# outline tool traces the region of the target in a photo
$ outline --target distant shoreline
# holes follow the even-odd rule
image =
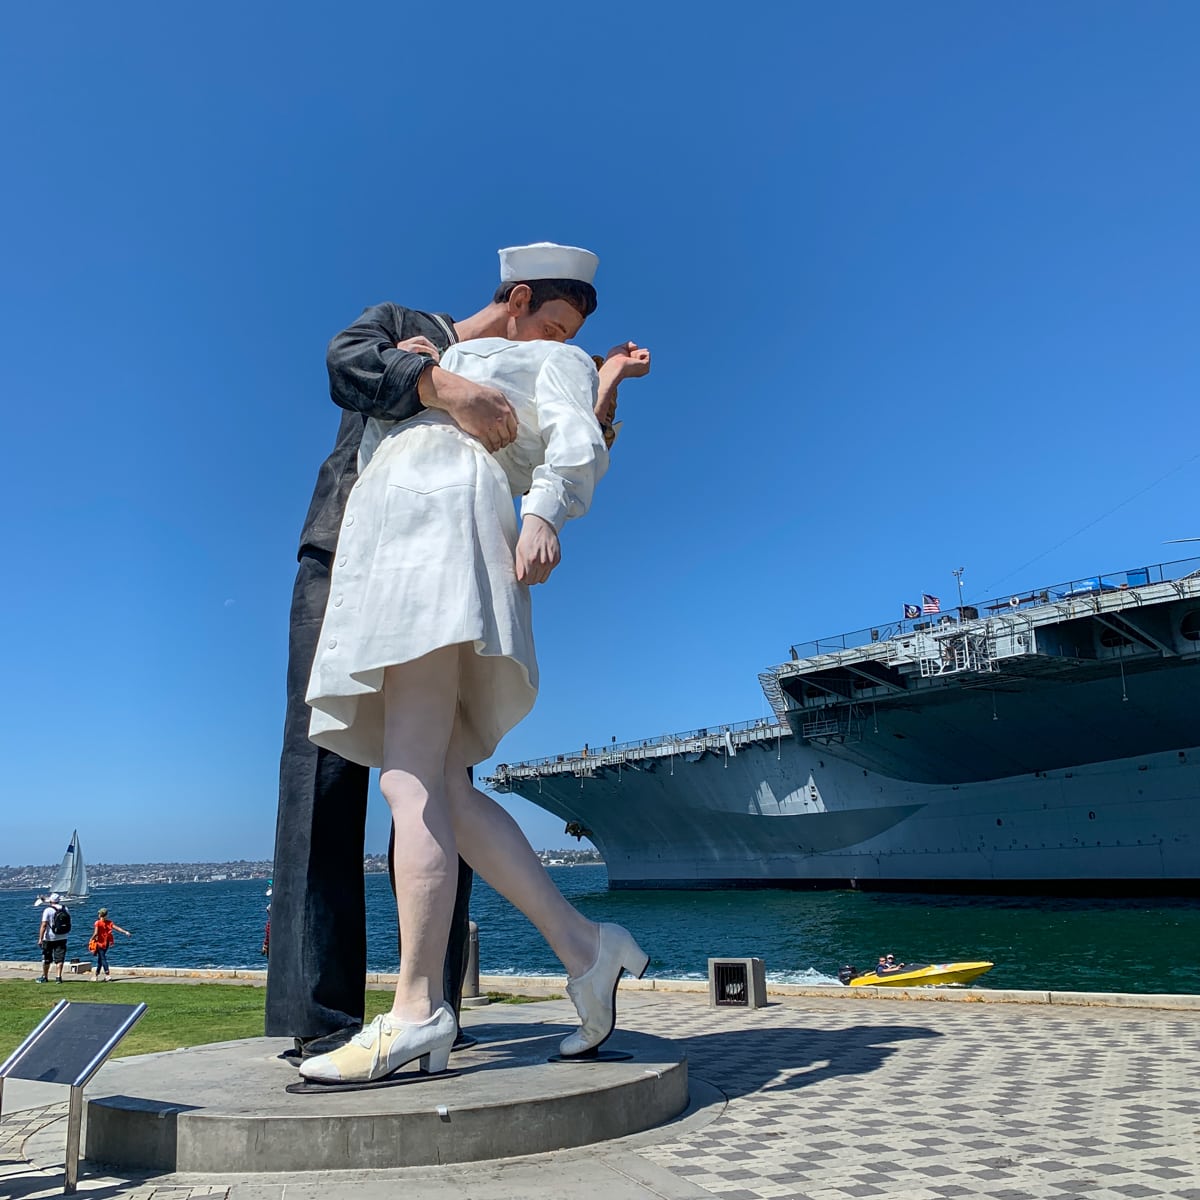
[[[92,891],[128,885],[215,883],[254,881],[269,883],[273,876],[273,864],[269,861],[242,861],[221,863],[191,863],[99,864],[87,867]],[[46,894],[58,868],[47,866],[0,867],[0,893],[25,892]],[[604,861],[593,851],[567,850],[538,850],[538,855],[545,866],[605,866]],[[387,874],[387,863],[384,855],[367,855],[363,863],[364,875]]]

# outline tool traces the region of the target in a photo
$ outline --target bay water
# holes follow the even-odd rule
[[[866,970],[886,951],[907,962],[990,960],[997,965],[976,987],[1200,994],[1200,897],[1107,899],[922,895],[835,891],[608,891],[603,866],[550,867],[557,886],[590,918],[626,924],[651,956],[649,976],[704,979],[708,957],[761,957],[772,981],[838,986],[835,973],[844,962]],[[132,940],[116,935],[112,967],[263,968],[260,952],[268,902],[265,880],[119,885],[96,890],[86,903],[74,905],[68,957],[87,958],[86,944],[99,906],[108,907],[112,920],[133,932]],[[528,921],[478,879],[472,895],[472,917],[479,925],[481,971],[486,974],[561,975],[561,966]],[[36,942],[40,914],[31,892],[0,892],[0,960],[41,962]],[[395,910],[386,875],[366,876],[369,970],[396,970]]]

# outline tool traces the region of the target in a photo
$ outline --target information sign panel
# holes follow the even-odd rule
[[[2,1114],[3,1086],[5,1078],[62,1084],[70,1087],[65,1175],[65,1192],[76,1190],[82,1107],[82,1089],[100,1068],[121,1040],[146,1011],[146,1003],[134,1005],[76,1002],[61,1000],[0,1067],[0,1110]]]

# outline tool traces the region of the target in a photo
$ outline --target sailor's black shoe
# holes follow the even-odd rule
[[[305,1038],[295,1037],[293,1047],[282,1052],[278,1057],[295,1063],[322,1054],[327,1053],[344,1045],[361,1029],[358,1025],[341,1029],[329,1034]]]
[[[361,1026],[349,1026],[326,1035],[295,1040],[295,1056],[303,1060],[331,1052],[347,1044],[352,1037],[361,1032]]]

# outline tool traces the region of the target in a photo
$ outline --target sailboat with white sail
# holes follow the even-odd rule
[[[47,893],[57,893],[67,903],[77,902],[87,899],[89,892],[87,873],[80,845],[78,831],[74,830],[55,878],[49,888]]]

